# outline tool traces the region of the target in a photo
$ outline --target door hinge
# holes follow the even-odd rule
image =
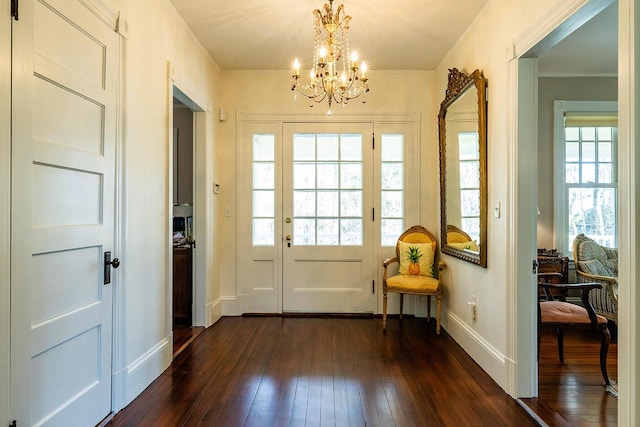
[[[17,422],[18,421],[14,420],[9,424],[9,427],[17,427]]]
[[[375,208],[372,208],[372,221],[375,221]]]
[[[11,15],[17,22],[19,19],[19,11],[18,13],[19,0],[11,0]]]
[[[537,274],[538,264],[537,260],[534,259],[532,262],[532,274]]]
[[[373,133],[372,136],[372,149],[375,150],[375,133]]]
[[[375,280],[372,280],[372,293],[375,293]]]

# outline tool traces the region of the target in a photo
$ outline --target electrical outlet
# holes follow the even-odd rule
[[[477,305],[476,296],[472,294],[471,300],[468,304],[469,314],[472,320],[475,321],[477,320]]]

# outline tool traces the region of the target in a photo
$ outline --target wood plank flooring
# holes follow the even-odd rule
[[[604,384],[599,365],[599,336],[593,332],[567,330],[565,334],[564,355],[564,365],[559,362],[557,350],[556,337],[553,331],[545,331],[542,337],[539,364],[539,399],[524,399],[525,403],[535,411],[551,427],[570,425],[588,427],[617,425],[617,399],[605,390]],[[611,380],[617,382],[618,377],[617,362],[617,343],[612,341],[609,348],[607,362],[607,371]]]
[[[176,357],[173,364],[137,398],[107,424],[112,427],[135,426],[393,426],[536,426],[536,422],[510,397],[443,331],[441,335],[435,335],[435,322],[427,323],[425,319],[389,319],[387,335],[382,333],[380,318],[225,317],[202,333]]]

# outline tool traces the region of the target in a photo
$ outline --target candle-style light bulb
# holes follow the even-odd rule
[[[358,56],[356,51],[353,51],[351,57],[352,63],[352,67],[357,67]]]
[[[322,46],[319,51],[319,53],[320,63],[324,63],[326,58],[327,52],[327,51],[326,47]]]
[[[362,79],[365,79],[366,77],[367,66],[365,62],[363,61],[361,65]]]
[[[296,77],[297,76],[299,76],[300,72],[299,74],[300,65],[299,60],[296,58],[294,62],[294,68]]]

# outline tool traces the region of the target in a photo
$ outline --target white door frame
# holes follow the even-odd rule
[[[513,254],[513,262],[509,263],[508,280],[511,285],[508,305],[514,309],[509,313],[508,328],[509,351],[515,361],[510,372],[509,393],[515,398],[537,396],[537,343],[535,303],[537,296],[531,262],[535,256],[537,236],[535,229],[536,219],[533,213],[537,204],[537,56],[561,40],[574,29],[609,5],[614,0],[574,0],[569,2],[561,2],[532,27],[515,40],[509,63],[509,82],[511,113],[509,120],[511,138],[514,142],[510,148],[510,170],[509,207],[513,214],[510,220],[509,252]],[[626,307],[620,309],[621,331],[634,333],[620,334],[621,340],[619,355],[621,361],[629,361],[619,365],[620,391],[619,425],[634,425],[635,409],[630,403],[635,401],[637,382],[628,378],[638,379],[638,373],[632,363],[635,358],[628,359],[625,353],[635,348],[636,304],[632,304],[632,296],[636,302],[639,295],[629,286],[621,286],[620,299],[627,301]],[[636,257],[631,241],[632,234],[623,230],[627,227],[635,231],[635,211],[633,207],[635,184],[633,179],[623,185],[619,199],[621,238],[621,259],[620,280],[629,283],[636,283],[628,279],[640,276],[638,265],[633,272],[629,263]],[[621,102],[620,109],[619,157],[631,163],[625,168],[621,163],[621,170],[625,170],[630,178],[634,177],[633,147],[629,142],[629,123],[633,124],[629,112],[633,110],[634,101],[629,94],[634,91],[620,89],[631,86],[635,68],[631,61],[625,64],[633,71],[626,74],[620,66],[619,75],[619,101],[623,101],[623,91],[628,104]],[[632,55],[624,51],[625,47],[633,52],[633,41],[626,32],[633,28],[633,21],[627,28],[621,28],[619,40],[621,64]],[[620,0],[619,5],[619,15],[633,17],[633,0]],[[624,200],[625,189],[631,198]],[[626,246],[631,257],[624,256]],[[630,325],[624,319],[631,320]]]
[[[167,218],[165,234],[166,242],[165,269],[166,289],[165,326],[166,335],[173,343],[172,309],[173,265],[172,227],[173,193],[173,96],[193,111],[194,118],[193,147],[193,173],[194,177],[193,194],[194,237],[196,244],[193,254],[193,325],[209,327],[213,322],[211,308],[207,304],[209,292],[205,284],[211,283],[213,244],[213,227],[211,223],[212,203],[212,167],[212,147],[207,145],[207,141],[211,140],[211,128],[210,124],[211,110],[211,101],[205,101],[186,90],[186,84],[177,76],[175,64],[167,61],[168,76],[167,93],[167,112],[168,116],[167,131],[168,142],[166,147],[167,157],[166,194]]]
[[[395,128],[395,126],[406,125],[406,137],[411,141],[405,165],[410,170],[419,171],[421,144],[420,129],[421,115],[420,111],[403,114],[377,114],[365,115],[355,114],[335,115],[330,119],[330,123],[373,123],[376,137],[376,147],[378,147],[380,135],[386,130]],[[325,114],[294,115],[280,114],[269,114],[237,112],[237,136],[236,143],[238,151],[237,162],[238,171],[245,168],[247,159],[242,139],[248,137],[250,133],[248,130],[252,124],[276,134],[276,145],[280,143],[278,138],[282,137],[282,123],[325,123],[329,120]],[[381,265],[382,259],[393,254],[393,248],[380,248],[380,236],[378,222],[374,226],[374,261],[375,293],[372,308],[376,314],[381,312],[382,296],[382,270]],[[420,217],[419,187],[408,189],[409,174],[405,173],[405,197],[412,201],[405,205],[405,227],[418,222]],[[275,254],[268,259],[277,264],[278,271],[272,275],[278,286],[276,298],[277,313],[282,313],[282,286],[281,269],[282,241],[278,236],[274,248]],[[238,278],[236,294],[237,304],[232,314],[239,315],[247,312],[247,288],[240,278],[241,265],[237,261],[236,253],[236,277]],[[417,304],[417,298],[405,298],[405,312],[426,313],[426,306]],[[239,224],[236,230],[236,241],[247,240]],[[236,211],[240,212],[243,207],[239,205],[241,188],[237,187]],[[378,200],[380,189],[377,182],[374,186],[374,201]],[[283,221],[276,221],[276,235],[282,236],[279,226]],[[379,160],[379,154],[374,153],[374,168]],[[276,180],[282,179],[276,174]]]
[[[0,206],[3,206],[0,210],[0,349],[0,411],[0,420],[9,421],[9,399],[10,327],[10,223],[11,201],[11,105],[11,61],[3,60],[0,64]],[[0,58],[11,58],[11,40],[12,26],[7,15],[4,20],[5,24],[0,27]],[[10,10],[10,0],[0,0],[0,10]]]

